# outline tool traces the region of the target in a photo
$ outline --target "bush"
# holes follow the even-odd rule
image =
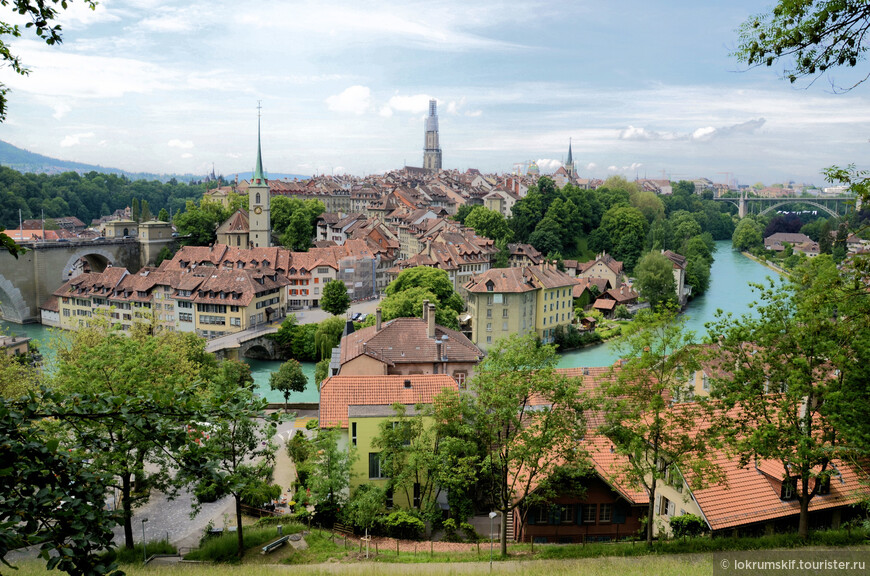
[[[339,509],[337,504],[332,502],[328,501],[316,504],[313,515],[312,520],[315,524],[325,528],[332,528],[339,516]]]
[[[225,531],[219,536],[202,541],[200,548],[191,552],[183,557],[187,560],[198,560],[233,563],[238,562],[237,552],[238,542],[236,532]],[[260,546],[276,538],[276,529],[272,526],[258,528],[249,526],[243,529],[243,539],[245,549]]]
[[[631,314],[628,309],[625,305],[617,305],[614,310],[614,317],[618,319],[631,319]]]
[[[292,516],[293,520],[298,523],[307,524],[311,521],[312,515],[305,507],[300,507]]]
[[[448,542],[459,542],[462,540],[457,533],[457,528],[456,521],[452,518],[448,518],[443,522],[443,526],[444,534],[443,541]]]
[[[287,450],[290,457],[297,466],[307,461],[312,451],[311,445],[311,441],[307,439],[301,430],[297,430],[296,434],[291,439],[287,444]]]
[[[475,529],[471,524],[466,522],[463,522],[459,525],[465,534],[468,541],[472,542],[476,542],[480,540],[480,536]]]
[[[689,514],[683,515],[670,518],[670,523],[674,536],[678,538],[699,536],[705,532],[707,527],[703,519],[697,515]]]
[[[143,547],[141,542],[135,544],[134,548],[130,549],[120,546],[102,554],[101,558],[107,562],[117,562],[121,564],[137,564],[142,562],[143,556]],[[159,541],[148,542],[145,548],[145,552],[149,557],[153,555],[162,554],[168,555],[177,553],[177,549],[164,539]]]
[[[384,522],[384,526],[389,536],[399,539],[417,540],[421,539],[425,530],[425,525],[423,521],[408,511],[404,510],[396,510],[387,517]]]

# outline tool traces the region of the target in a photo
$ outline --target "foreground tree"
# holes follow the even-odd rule
[[[211,380],[203,408],[204,417],[208,421],[203,430],[195,430],[188,443],[182,473],[185,480],[207,485],[215,496],[230,495],[234,498],[237,535],[237,555],[240,560],[245,552],[243,530],[242,501],[256,498],[255,494],[268,493],[271,482],[276,446],[271,442],[279,417],[277,413],[265,415],[266,400],[255,394],[249,368],[245,364],[235,361],[224,361],[218,375]]]
[[[332,280],[323,285],[323,291],[320,303],[321,308],[329,313],[337,316],[345,313],[350,306],[350,300],[346,286],[343,281],[337,280]]]
[[[479,366],[469,388],[476,394],[475,426],[487,453],[481,465],[481,478],[489,489],[489,498],[496,510],[502,512],[501,533],[501,555],[507,555],[506,520],[509,512],[518,508],[523,509],[534,486],[551,475],[566,462],[583,463],[586,459],[578,441],[584,429],[581,399],[576,381],[562,376],[554,371],[557,359],[555,347],[538,343],[532,335],[520,338],[514,335],[498,342]]]
[[[315,520],[324,526],[331,526],[337,517],[338,512],[346,502],[346,493],[350,483],[350,472],[356,457],[356,450],[354,446],[350,446],[346,449],[339,448],[338,443],[339,431],[335,429],[323,428],[318,430],[317,435],[313,441],[312,446],[314,454],[310,474],[308,478],[308,485],[315,508]]]
[[[830,257],[823,255],[805,262],[795,270],[792,281],[784,285],[757,286],[759,297],[754,313],[740,318],[722,318],[711,327],[711,334],[719,338],[720,346],[715,352],[731,370],[729,377],[714,380],[713,392],[728,412],[722,423],[729,433],[726,437],[744,466],[759,460],[774,461],[782,467],[784,484],[789,482],[793,495],[801,502],[797,533],[805,539],[808,534],[808,510],[810,502],[836,473],[835,459],[856,457],[867,454],[868,425],[866,415],[870,410],[870,399],[866,392],[866,370],[861,364],[867,356],[870,310],[865,288],[859,277],[840,273]]]
[[[616,480],[645,491],[649,498],[646,528],[646,543],[651,546],[654,534],[656,488],[670,467],[692,472],[696,482],[702,483],[704,479],[713,476],[715,471],[706,458],[707,443],[704,435],[698,431],[698,421],[704,414],[705,405],[701,403],[686,403],[672,409],[670,400],[687,397],[686,383],[688,375],[693,374],[696,362],[689,347],[691,336],[683,331],[682,322],[671,307],[655,312],[644,311],[636,316],[619,342],[619,350],[624,362],[613,367],[610,378],[601,386],[599,399],[605,421],[599,431],[612,441],[616,451],[626,463],[615,471]]]
[[[172,489],[169,471],[175,460],[168,459],[179,447],[177,432],[187,424],[176,417],[179,399],[194,394],[205,371],[202,341],[194,336],[169,332],[151,337],[143,325],[138,325],[129,335],[108,327],[106,323],[95,322],[96,326],[83,329],[59,343],[51,385],[63,403],[63,396],[78,395],[87,399],[103,397],[115,399],[124,411],[140,406],[151,406],[151,413],[136,415],[136,420],[128,422],[121,418],[64,419],[64,424],[79,450],[92,460],[94,466],[114,478],[111,487],[120,492],[125,546],[133,548],[132,509],[148,500],[150,487]],[[153,468],[146,473],[146,464]],[[64,411],[62,405],[55,410]]]
[[[5,556],[11,551],[30,546],[39,546],[39,556],[45,560],[49,570],[56,569],[75,575],[94,574],[118,574],[116,565],[105,557],[104,551],[112,547],[116,516],[101,505],[105,498],[105,488],[110,480],[105,474],[85,461],[85,456],[77,451],[69,451],[63,438],[52,434],[38,424],[45,417],[58,415],[38,408],[46,398],[35,395],[16,401],[0,398],[0,481],[0,561],[9,566]],[[105,409],[113,403],[104,404],[105,398],[96,398],[96,406],[85,397],[70,398],[69,408],[75,407],[73,416],[79,418],[114,417]],[[59,405],[58,399],[50,399],[49,404]]]
[[[840,67],[855,68],[864,58],[869,45],[866,35],[870,27],[870,6],[865,2],[857,0],[779,0],[770,14],[755,15],[745,22],[739,29],[739,46],[736,55],[739,60],[751,66],[769,65],[786,60],[783,74],[792,84],[803,77],[815,79],[832,68]],[[844,88],[848,90],[865,81],[869,75],[865,75],[852,85]]]

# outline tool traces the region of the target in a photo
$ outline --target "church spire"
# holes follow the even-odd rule
[[[566,169],[570,176],[574,176],[574,163],[572,153],[572,142],[569,136],[569,147],[567,159],[566,164]]]
[[[262,162],[260,128],[260,113],[261,107],[258,100],[258,140],[256,164],[254,172],[252,176],[252,183],[256,185],[266,185],[266,180],[263,171]]]

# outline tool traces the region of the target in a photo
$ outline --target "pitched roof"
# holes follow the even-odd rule
[[[669,250],[662,250],[662,254],[672,261],[674,268],[685,269],[686,265],[686,257]]]
[[[377,326],[369,326],[342,338],[340,345],[341,349],[341,365],[361,355],[366,355],[382,361],[390,365],[406,363],[439,362],[436,342],[443,342],[444,349],[441,354],[446,357],[448,362],[478,362],[483,356],[483,352],[461,333],[436,324],[435,329],[435,338],[428,338],[428,325],[420,318],[397,318],[382,325],[381,330],[377,331]]]
[[[434,397],[444,389],[458,390],[458,385],[448,374],[431,375],[332,376],[323,381],[320,391],[320,405],[319,422],[321,427],[335,427],[346,428],[348,424],[348,409],[352,406],[389,406],[396,403],[408,405],[432,403]]]
[[[599,262],[608,267],[615,274],[621,274],[623,270],[623,262],[617,261],[610,255],[605,252],[597,256],[595,260],[582,263],[578,263],[577,269],[578,275],[584,273]]]

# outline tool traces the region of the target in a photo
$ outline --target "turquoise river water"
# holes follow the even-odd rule
[[[756,293],[750,288],[750,283],[763,283],[768,276],[776,277],[776,273],[739,253],[732,250],[730,241],[719,241],[711,272],[711,286],[706,294],[691,301],[685,312],[687,329],[695,332],[697,340],[707,335],[705,324],[714,320],[717,309],[739,315],[749,311],[748,304],[756,299]],[[609,366],[619,358],[614,341],[561,354],[559,367]],[[269,375],[277,370],[282,362],[244,359],[250,365],[255,383],[259,392],[272,402],[283,402],[282,394],[269,390]],[[47,342],[50,338],[50,330],[38,324],[22,325],[0,322],[0,328],[9,333],[29,336],[39,342]],[[290,403],[318,403],[319,395],[313,382],[314,372],[314,363],[301,363],[310,384],[304,392],[291,394]],[[47,352],[49,347],[44,345],[39,348]]]

